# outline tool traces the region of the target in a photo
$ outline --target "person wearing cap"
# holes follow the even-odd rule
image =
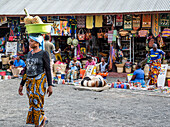
[[[39,46],[43,47],[43,37],[40,35],[30,35],[29,38],[29,44],[32,49],[27,55],[26,64],[25,74],[24,74],[18,90],[20,96],[21,95],[22,97],[23,93],[22,94],[24,84],[26,83],[26,91],[29,101],[29,109],[26,122],[28,124],[33,124],[37,127],[40,126],[44,126],[47,121],[47,117],[45,116],[44,109],[44,98],[46,91],[46,82],[48,83],[48,87],[47,91],[48,97],[52,95],[52,82],[50,64],[50,59],[48,54],[49,53],[43,50],[39,48],[41,47]]]
[[[152,85],[156,85],[157,87],[157,82],[158,76],[160,72],[161,68],[161,62],[162,56],[165,60],[165,52],[161,51],[163,50],[157,48],[157,44],[153,44],[153,48],[151,49],[149,54],[150,58],[150,66],[149,73],[150,83],[148,84]]]
[[[93,57],[88,57],[88,61],[86,63],[85,68],[86,68],[90,65],[96,65],[96,62],[91,58]]]
[[[47,35],[45,35],[45,37],[44,41],[45,39],[44,43],[45,51],[47,51],[49,55],[50,59],[50,66],[51,70],[52,80],[53,82],[53,63],[51,53],[55,54],[54,55],[62,51],[60,50],[62,49],[58,49],[57,53],[56,51],[55,53],[55,48],[54,44],[49,41],[50,39],[51,38]],[[54,86],[54,85],[53,84],[53,86]]]
[[[24,61],[22,59],[21,60],[19,56],[16,56],[16,59],[13,64],[11,69],[12,71],[13,76],[14,78],[18,77],[21,72],[25,67],[26,66]]]

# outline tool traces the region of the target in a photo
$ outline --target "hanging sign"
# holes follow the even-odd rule
[[[47,22],[50,22],[59,21],[59,16],[47,16]]]
[[[124,15],[124,30],[132,30],[132,15]]]
[[[145,28],[150,28],[151,26],[151,14],[143,14],[142,23],[142,27]]]
[[[140,27],[140,23],[141,15],[133,15],[133,30],[137,31]]]
[[[166,14],[160,14],[159,26],[168,27],[170,26],[170,14],[164,13]]]
[[[17,55],[17,42],[7,42],[6,45],[6,55],[10,55],[9,54],[13,55]]]
[[[116,26],[122,26],[123,24],[123,15],[116,15]]]
[[[158,14],[153,14],[152,19],[152,32],[155,38],[156,37],[159,35],[159,29],[158,20],[159,22],[158,18]]]
[[[161,67],[160,74],[159,72],[157,83],[158,87],[164,87],[165,85],[166,74],[167,72],[168,64],[162,64]]]

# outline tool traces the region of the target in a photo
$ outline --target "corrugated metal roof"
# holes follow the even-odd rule
[[[95,14],[116,13],[122,13],[143,12],[161,12],[166,11],[170,12],[170,0],[0,0],[0,15],[24,15],[24,7],[25,9],[26,7],[30,14],[48,14],[56,14],[60,15],[65,14],[88,14],[92,13]]]

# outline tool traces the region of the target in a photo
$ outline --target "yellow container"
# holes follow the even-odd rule
[[[40,33],[44,34],[52,32],[51,31],[51,25],[53,24],[26,24],[28,25],[24,25],[26,26],[26,31],[27,29],[28,34],[35,33]]]

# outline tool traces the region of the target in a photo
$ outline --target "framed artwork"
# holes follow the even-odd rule
[[[142,27],[145,28],[151,28],[151,14],[143,14],[142,21]]]
[[[166,14],[160,14],[159,22],[159,26],[168,27],[170,26],[170,14],[164,13]]]
[[[59,16],[47,16],[47,22],[50,22],[59,21]]]
[[[124,15],[124,30],[132,30],[132,15]]]

